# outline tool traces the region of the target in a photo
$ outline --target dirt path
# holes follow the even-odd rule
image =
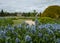
[[[20,19],[16,20],[13,20],[14,24],[14,25],[19,24],[25,21],[25,23],[29,24],[30,25],[35,25],[35,22],[30,19]]]
[[[35,25],[35,22],[31,20],[25,20],[26,23],[30,25]]]

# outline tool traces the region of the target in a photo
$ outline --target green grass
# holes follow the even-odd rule
[[[13,25],[16,25],[17,23],[17,25],[25,21],[26,20],[35,20],[35,17],[27,17],[15,16],[9,16],[5,17],[0,17],[1,18],[5,19],[3,18],[10,19],[13,21]]]
[[[7,18],[7,20],[8,22],[5,23],[8,23],[9,22],[10,23],[10,22],[12,20],[13,21],[13,25],[16,25],[17,24],[17,25],[25,21],[25,20],[33,20],[34,21],[35,20],[35,17],[20,17],[20,16],[13,16],[13,17],[11,16],[11,17],[2,17],[2,18]],[[55,22],[57,23],[60,24],[60,19],[59,19],[58,20],[56,19],[56,20],[53,20],[52,18],[49,18],[49,17],[38,17],[38,21],[43,23],[55,23]],[[3,24],[5,24],[1,21],[2,23],[0,23],[1,24],[3,23]],[[11,19],[11,20],[8,19]],[[5,22],[5,21],[4,21]]]
[[[4,26],[9,24],[12,25],[13,23],[12,19],[6,18],[8,19],[4,18],[0,18],[0,26],[3,25]]]
[[[16,19],[18,20],[13,20],[13,24],[14,22],[13,26],[14,25],[22,23],[22,22],[26,20],[24,19]]]

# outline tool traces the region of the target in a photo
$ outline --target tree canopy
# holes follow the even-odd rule
[[[47,17],[56,18],[60,18],[60,6],[54,5],[55,6],[50,6],[47,8],[46,9],[42,14],[41,16],[43,17]]]

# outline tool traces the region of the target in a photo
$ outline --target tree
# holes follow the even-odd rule
[[[0,16],[3,16],[4,14],[3,8],[0,13]]]
[[[34,17],[37,13],[37,11],[35,10],[33,10],[33,15]]]

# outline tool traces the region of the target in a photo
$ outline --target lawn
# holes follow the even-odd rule
[[[18,20],[13,20],[14,25],[22,23],[22,22],[26,20],[24,19],[16,19]]]
[[[34,17],[27,17],[15,16],[9,16],[5,17],[0,17],[1,18],[5,19],[3,18],[8,19],[12,19],[13,23],[13,25],[19,24],[25,21],[26,20],[34,20],[36,18]]]

